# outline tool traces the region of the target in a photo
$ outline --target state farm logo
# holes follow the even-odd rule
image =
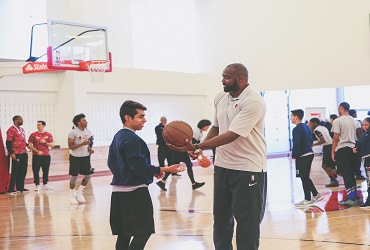
[[[25,67],[25,70],[28,71],[32,71],[33,70],[33,66],[31,64],[27,64]]]
[[[30,73],[43,72],[56,71],[53,69],[49,69],[47,65],[47,62],[29,62],[31,63],[27,63],[22,69],[24,74]]]

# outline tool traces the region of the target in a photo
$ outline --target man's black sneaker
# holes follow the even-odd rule
[[[194,190],[199,188],[203,186],[204,184],[205,186],[205,182],[198,183],[196,182],[192,185],[192,189]]]
[[[29,190],[25,188],[22,190],[20,191],[22,192],[29,192]]]
[[[165,187],[165,183],[161,182],[163,181],[159,181],[156,183],[163,191],[167,191],[167,189]]]
[[[338,181],[336,180],[331,180],[329,184],[325,185],[327,187],[338,187],[339,185]]]

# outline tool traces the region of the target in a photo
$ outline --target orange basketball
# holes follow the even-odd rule
[[[201,167],[206,168],[210,166],[211,164],[211,163],[208,157],[207,157],[202,154],[200,155],[199,155],[197,159],[198,163]]]
[[[185,141],[187,138],[190,142],[193,136],[193,131],[190,125],[185,122],[181,121],[172,121],[165,126],[162,133],[163,138],[165,142],[179,147],[187,145]]]

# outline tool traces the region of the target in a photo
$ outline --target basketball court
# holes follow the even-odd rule
[[[81,205],[70,205],[68,200],[69,190],[69,179],[58,176],[49,182],[55,190],[33,191],[32,178],[28,177],[26,186],[31,192],[15,195],[0,195],[1,228],[0,249],[97,249],[114,249],[116,238],[111,235],[109,223],[110,196],[111,192],[110,182],[111,176],[103,161],[94,160],[92,164],[98,169],[85,190],[86,203]],[[343,180],[339,178],[340,184],[339,188],[324,188],[328,180],[320,166],[321,157],[316,155],[311,176],[319,191],[325,198],[310,209],[297,209],[292,204],[303,199],[303,195],[300,180],[295,178],[293,162],[288,157],[268,159],[268,192],[266,213],[261,226],[260,249],[360,249],[368,249],[370,245],[370,212],[356,207],[349,208],[337,206],[344,196]],[[213,165],[206,169],[195,165],[194,173],[197,180],[206,182],[205,186],[195,191],[191,190],[190,181],[185,172],[179,177],[170,177],[168,181],[167,192],[162,191],[153,183],[149,188],[153,202],[156,230],[147,243],[146,249],[151,250],[174,249],[189,249],[204,250],[213,249],[212,235]],[[366,182],[358,182],[360,196],[366,196]]]

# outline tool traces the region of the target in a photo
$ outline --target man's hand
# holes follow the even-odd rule
[[[89,145],[90,144],[90,140],[86,140],[80,144],[84,145]]]
[[[94,152],[94,150],[92,149],[88,149],[89,154],[93,154]]]
[[[335,158],[335,152],[332,152],[331,155],[333,161],[335,162],[336,161]]]
[[[16,160],[16,157],[14,153],[10,155],[11,159]]]
[[[193,151],[195,150],[195,146],[194,145],[191,141],[191,140],[186,139],[185,142],[186,144],[185,145],[180,147],[167,143],[166,145],[171,149],[178,151],[183,151],[181,152],[188,151]]]
[[[197,153],[197,154],[192,151],[188,151],[188,155],[190,156],[192,160],[194,160],[198,158],[198,156],[202,154],[202,152]]]
[[[357,148],[353,148],[353,153],[357,153],[358,151],[358,149]]]

